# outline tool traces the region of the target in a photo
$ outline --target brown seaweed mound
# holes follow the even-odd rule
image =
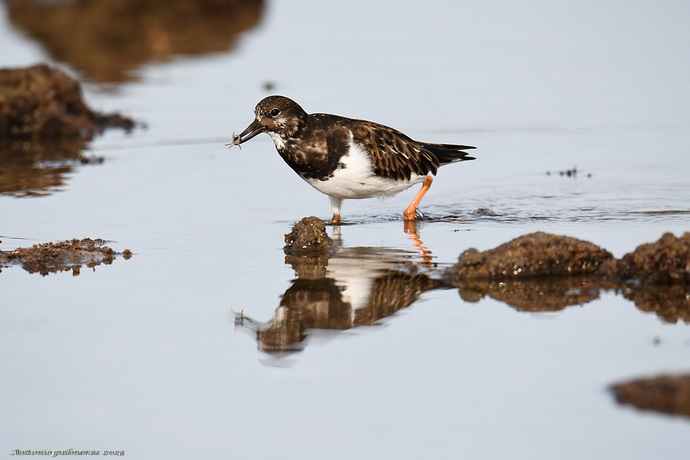
[[[649,285],[690,284],[690,231],[678,238],[670,233],[664,234],[657,242],[640,245],[635,251],[625,255],[620,259],[614,259],[611,253],[591,243],[570,237],[537,232],[522,236],[482,253],[472,247],[460,255],[458,263],[445,272],[448,280],[500,280],[540,278],[582,275],[593,275],[620,282],[633,281]]]
[[[446,282],[459,288],[463,299],[476,302],[485,295],[507,303],[520,310],[533,311],[555,311],[571,305],[582,304],[598,298],[600,289],[621,289],[625,297],[634,301],[641,310],[654,312],[664,320],[672,323],[690,320],[690,232],[678,238],[667,232],[655,243],[644,244],[617,260],[607,251],[591,243],[573,238],[537,232],[523,236],[484,252],[471,248],[461,253],[458,263],[446,270],[443,275]]]
[[[110,127],[115,127],[131,130],[135,125],[134,121],[118,114],[104,114],[93,111],[84,102],[80,83],[59,70],[44,64],[40,64],[26,68],[0,69],[0,138],[54,138],[67,137],[88,139]]]
[[[335,244],[326,231],[324,222],[319,218],[311,216],[302,219],[294,225],[290,233],[286,234],[284,251],[286,255],[285,262],[291,265],[301,279],[318,279],[324,277],[329,258],[335,249]]]
[[[523,279],[541,277],[582,275],[595,274],[603,263],[614,258],[611,253],[591,243],[571,237],[554,235],[541,232],[536,232],[516,238],[493,249],[481,253],[475,249],[470,249],[462,253],[457,264],[451,269],[455,277],[462,279]]]
[[[333,241],[328,235],[326,231],[324,222],[316,217],[313,216],[304,218],[294,225],[290,233],[285,235],[285,253],[297,256],[308,256],[325,255],[331,252],[333,245]]]
[[[634,279],[646,284],[690,284],[690,232],[686,232],[679,238],[670,233],[665,233],[657,242],[639,245],[634,252],[624,255],[617,265],[617,277],[625,279]]]
[[[119,254],[109,247],[105,246],[106,240],[85,238],[68,241],[37,244],[29,248],[18,248],[10,252],[0,251],[0,265],[20,264],[26,270],[31,273],[39,273],[44,276],[50,273],[72,270],[74,276],[79,275],[82,264],[92,268],[101,264],[111,264],[118,254],[129,260],[132,254],[128,249]]]

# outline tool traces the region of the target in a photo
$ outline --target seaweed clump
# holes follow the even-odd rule
[[[537,232],[522,236],[489,250],[481,252],[473,248],[464,251],[456,264],[445,270],[443,277],[446,282],[459,288],[462,297],[468,301],[476,301],[487,295],[524,311],[557,311],[570,305],[583,304],[598,298],[601,289],[620,289],[623,295],[634,302],[641,310],[654,312],[667,322],[690,321],[690,232],[678,237],[666,232],[657,242],[641,245],[618,260],[611,253],[589,242],[569,237]]]
[[[644,285],[690,284],[690,232],[685,232],[681,237],[677,237],[668,231],[657,242],[640,245],[634,251],[623,256],[617,263],[614,276],[624,279],[633,279]]]
[[[83,238],[65,241],[36,244],[29,248],[18,248],[10,252],[0,251],[0,266],[19,265],[30,273],[39,273],[43,276],[48,274],[71,270],[74,276],[79,275],[82,264],[92,269],[101,264],[110,265],[119,254],[128,260],[132,255],[131,251],[127,249],[120,254],[104,244],[108,242],[100,239]]]
[[[300,278],[316,279],[324,276],[329,257],[333,254],[336,246],[326,231],[324,222],[319,218],[312,216],[302,219],[294,225],[290,233],[286,234],[284,251],[286,255],[285,262],[291,265]]]
[[[80,83],[60,70],[45,64],[40,64],[29,67],[21,68],[0,68],[0,138],[77,138],[88,139],[108,128],[120,128],[130,131],[137,125],[133,120],[117,113],[107,114],[94,111],[84,101]]]
[[[448,273],[452,278],[463,279],[499,280],[562,276],[585,275],[595,274],[603,263],[613,259],[613,254],[591,243],[571,237],[554,235],[542,232],[536,232],[516,238],[493,249],[482,252],[472,248],[462,253],[457,264]]]

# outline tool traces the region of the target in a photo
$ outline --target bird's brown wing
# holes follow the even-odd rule
[[[362,147],[370,154],[375,173],[380,176],[397,180],[409,180],[413,174],[420,175],[435,174],[441,163],[437,157],[427,148],[398,131],[383,125],[365,121],[353,120],[355,122],[348,125],[353,134],[353,140]]]

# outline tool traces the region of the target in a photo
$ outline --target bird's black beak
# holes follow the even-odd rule
[[[233,134],[233,140],[230,146],[239,145],[249,140],[259,134],[264,132],[264,127],[259,124],[258,120],[255,119],[243,132],[238,135]]]

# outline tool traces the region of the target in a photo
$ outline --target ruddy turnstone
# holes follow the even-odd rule
[[[419,142],[392,128],[373,122],[320,113],[308,114],[295,102],[283,96],[269,96],[259,102],[255,109],[255,120],[239,135],[234,135],[230,146],[239,145],[263,132],[271,136],[278,152],[285,162],[304,180],[319,191],[329,196],[333,212],[332,223],[339,223],[341,218],[340,212],[343,199],[360,199],[397,194],[415,184],[422,183],[421,189],[403,213],[405,222],[416,219],[417,207],[433,181],[431,174],[435,174],[440,166],[461,161],[474,159],[463,150],[476,148],[471,146]]]

